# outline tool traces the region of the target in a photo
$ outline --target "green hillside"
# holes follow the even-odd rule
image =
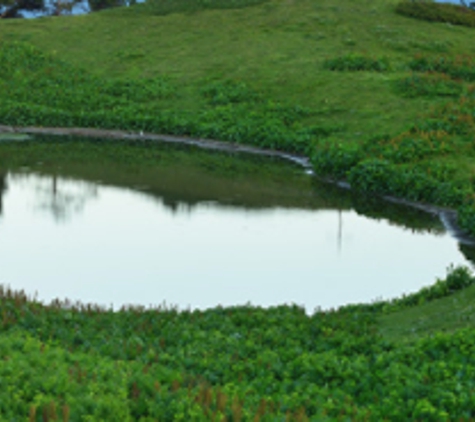
[[[204,137],[309,155],[317,174],[349,181],[354,189],[376,194],[387,194],[457,209],[461,227],[475,235],[475,47],[472,27],[416,19],[396,13],[396,1],[374,0],[253,0],[151,0],[147,3],[83,16],[0,21],[0,124],[20,126],[94,127]],[[429,288],[392,302],[359,305],[308,315],[295,305],[262,310],[251,306],[191,312],[168,309],[114,311],[67,304],[41,305],[17,292],[1,291],[0,309],[0,421],[313,421],[382,420],[467,421],[475,419],[475,385],[474,276],[459,267]],[[26,159],[4,142],[0,155],[2,164],[16,165]],[[151,157],[137,154],[131,161],[134,166],[145,168]],[[29,161],[46,154],[44,145],[27,153]],[[100,148],[96,148],[90,170],[100,161]]]

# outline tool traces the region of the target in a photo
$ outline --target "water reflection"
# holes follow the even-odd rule
[[[350,192],[341,191],[338,199],[333,187],[319,184],[306,176],[301,187],[298,182],[293,193],[285,183],[279,186],[281,197],[264,182],[243,180],[214,184],[205,196],[196,173],[192,172],[192,179],[176,175],[174,184],[160,193],[157,183],[144,190],[112,186],[112,177],[104,175],[108,182],[87,181],[59,175],[12,171],[2,178],[4,187],[4,211],[0,223],[0,281],[46,301],[57,297],[117,307],[127,304],[156,305],[164,302],[184,308],[202,308],[250,303],[263,306],[291,303],[303,304],[309,312],[318,307],[328,308],[345,304],[398,296],[434,282],[450,264],[468,264],[465,256],[474,257],[473,250],[466,246],[458,248],[456,241],[446,234],[438,221],[417,211],[375,201],[361,203],[357,212]],[[222,199],[216,193],[221,191],[227,192]]]
[[[232,155],[189,148],[166,147],[155,144],[81,140],[57,140],[46,138],[39,142],[24,142],[20,151],[13,143],[0,145],[0,156],[6,152],[11,167],[0,170],[3,213],[0,217],[0,282],[47,301],[57,298],[119,307],[126,304],[155,305],[165,302],[181,307],[203,308],[251,303],[264,306],[295,302],[310,311],[317,307],[327,308],[346,304],[399,296],[433,283],[436,277],[444,276],[449,264],[467,264],[474,254],[469,246],[459,247],[437,218],[418,210],[361,196],[322,182],[305,174],[300,167],[261,157]]]
[[[19,175],[13,176],[13,178],[24,179],[33,179],[25,182],[33,184],[37,195],[37,208],[51,213],[54,219],[59,222],[68,220],[74,215],[82,212],[86,203],[92,199],[97,198],[97,185],[78,181],[69,181],[63,178],[58,177],[57,173],[50,176],[36,177],[32,175]]]
[[[1,216],[3,209],[3,195],[5,191],[6,193],[7,187],[7,181],[6,183],[7,173],[5,172],[0,172],[0,216]]]

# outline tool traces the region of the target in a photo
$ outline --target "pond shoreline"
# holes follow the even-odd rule
[[[181,145],[195,146],[200,148],[235,153],[246,153],[284,159],[295,163],[303,167],[310,174],[314,174],[309,157],[288,153],[281,151],[267,149],[229,142],[200,138],[193,138],[182,136],[135,132],[124,130],[85,128],[33,127],[24,127],[0,125],[0,134],[16,134],[66,136],[74,136],[142,141],[153,141]],[[415,202],[391,196],[383,195],[382,198],[391,202],[419,209],[428,213],[438,216],[448,233],[462,243],[471,245],[475,244],[475,239],[462,230],[457,223],[457,213],[454,209],[440,207],[433,205]],[[320,178],[323,180],[346,189],[352,189],[349,183],[328,178]]]
[[[271,150],[247,145],[201,138],[193,138],[182,136],[136,132],[124,130],[98,129],[92,128],[69,128],[47,127],[18,127],[14,126],[0,125],[0,133],[13,133],[33,135],[37,134],[44,135],[67,136],[79,136],[95,138],[121,139],[124,140],[148,140],[167,143],[194,146],[201,148],[228,152],[241,153],[247,153],[285,159],[300,165],[309,171],[312,167],[310,161],[307,157],[275,150]]]

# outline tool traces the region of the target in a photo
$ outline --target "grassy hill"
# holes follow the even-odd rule
[[[354,188],[375,194],[390,194],[458,209],[461,226],[475,234],[475,168],[473,136],[475,129],[475,85],[473,28],[418,20],[395,14],[396,1],[308,0],[156,1],[143,5],[100,12],[86,16],[0,21],[0,124],[19,125],[104,127],[199,136],[252,144],[310,155],[317,173],[349,181]],[[455,269],[443,280],[414,295],[387,303],[354,306],[308,316],[299,307],[282,307],[266,310],[248,307],[179,313],[172,309],[110,311],[64,304],[43,305],[4,289],[0,303],[0,420],[168,421],[393,420],[474,420],[474,383],[473,276],[465,269]],[[136,156],[134,166],[147,162],[148,158]]]
[[[310,115],[303,119],[306,124],[325,124],[338,131],[338,139],[351,140],[386,135],[395,135],[409,128],[417,117],[440,98],[406,98],[395,89],[393,82],[411,73],[407,65],[415,54],[424,53],[431,57],[475,54],[475,48],[470,41],[473,29],[425,22],[400,16],[394,13],[395,1],[343,1],[338,3],[328,0],[267,1],[248,8],[200,10],[161,15],[159,5],[174,2],[155,0],[156,7],[140,5],[130,8],[109,10],[85,16],[2,22],[0,34],[1,39],[26,41],[91,73],[108,78],[167,78],[173,86],[174,98],[158,103],[161,107],[183,113],[198,113],[210,105],[202,95],[203,88],[213,82],[228,81],[244,84],[248,91],[242,95],[258,93],[264,100],[308,108]],[[332,72],[324,68],[324,61],[353,54],[368,56],[376,60],[387,58],[391,68],[382,72]]]

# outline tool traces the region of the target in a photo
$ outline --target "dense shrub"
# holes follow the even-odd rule
[[[378,159],[367,159],[362,161],[352,168],[348,173],[348,181],[354,189],[363,191],[368,193],[385,194],[396,194],[401,188],[401,178],[396,167],[386,160]]]
[[[475,233],[475,201],[472,201],[463,206],[458,209],[458,223],[460,227],[470,233]]]
[[[358,144],[340,143],[337,139],[330,138],[318,143],[318,144],[313,153],[311,159],[313,167],[318,174],[331,176],[341,179],[346,178],[347,172],[361,160],[364,156],[363,152]]]
[[[447,206],[458,207],[463,205],[472,191],[471,186],[466,186],[450,181],[442,181],[418,168],[411,166],[398,166],[386,160],[378,159],[367,159],[354,166],[348,173],[348,181],[354,189],[369,193],[375,193],[381,195],[390,195],[407,199],[413,201],[430,203],[442,206]]]
[[[340,419],[378,421],[390,418],[396,420],[446,420],[475,417],[472,389],[475,372],[472,356],[475,351],[475,332],[471,329],[395,344],[382,339],[377,330],[377,315],[443,297],[473,284],[474,278],[466,268],[451,269],[446,279],[414,294],[392,301],[366,305],[356,305],[330,311],[318,311],[310,316],[297,306],[282,306],[266,309],[247,306],[181,312],[167,308],[148,309],[130,308],[114,312],[92,306],[63,306],[58,302],[45,306],[28,300],[23,294],[0,288],[0,387],[0,413],[5,420],[175,421],[180,420],[308,420],[331,421]]]
[[[471,27],[475,27],[475,11],[459,5],[443,3],[438,3],[431,1],[413,1],[405,0],[397,4],[395,11],[402,15],[428,21],[450,23],[456,25],[461,25]]]

